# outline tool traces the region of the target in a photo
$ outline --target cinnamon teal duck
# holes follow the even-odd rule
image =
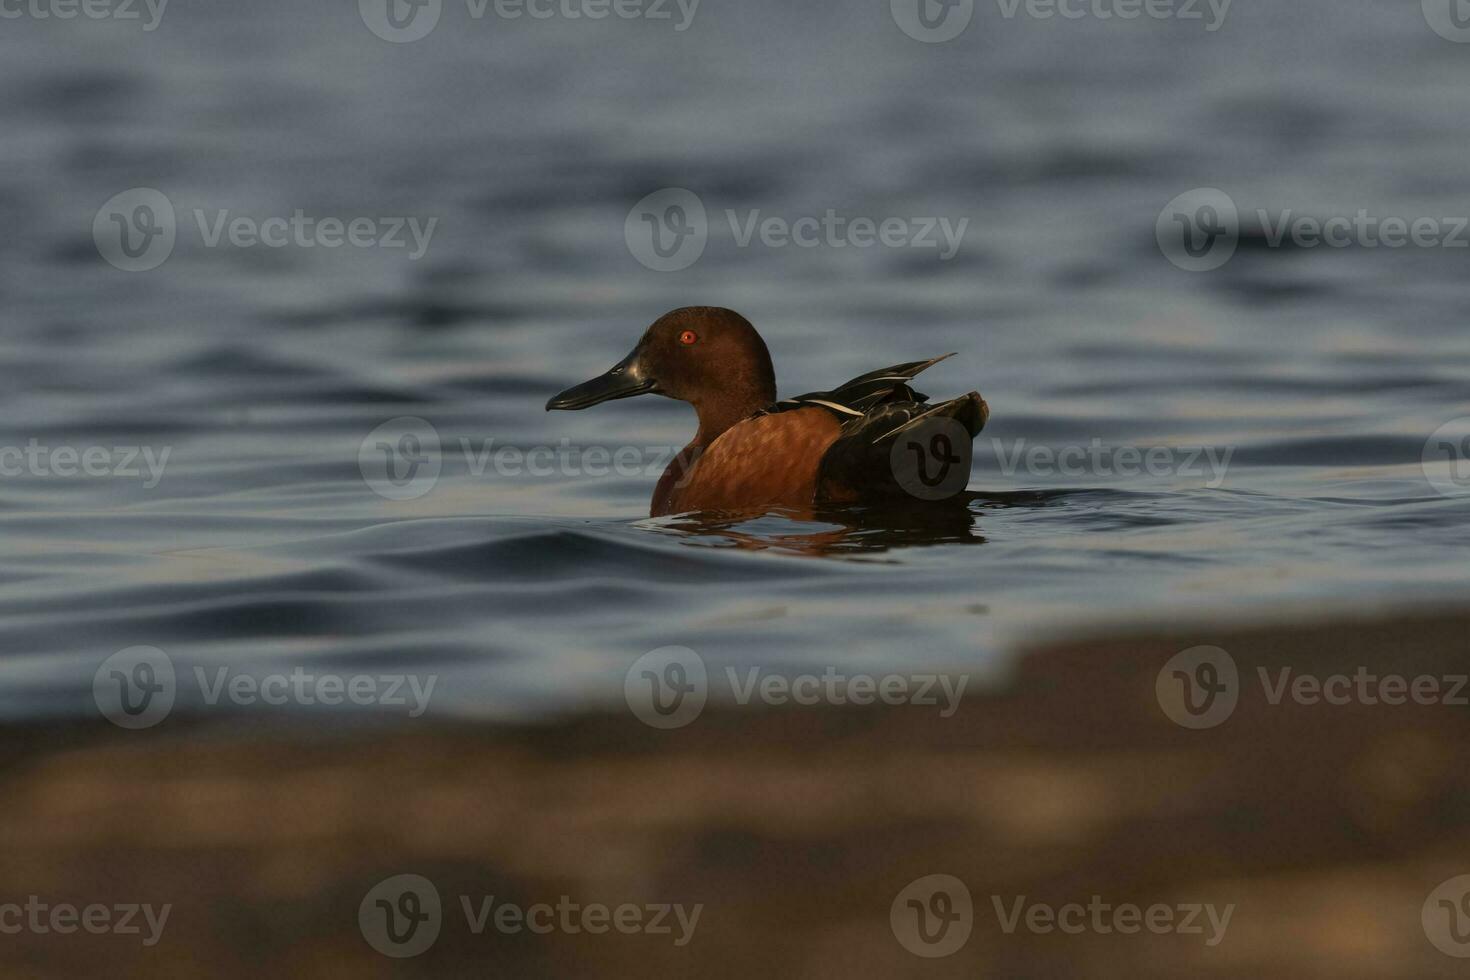
[[[648,328],[632,352],[607,372],[550,398],[546,410],[580,410],[606,401],[651,393],[685,401],[694,406],[700,426],[691,443],[672,460],[654,489],[650,516],[692,512],[756,512],[771,509],[938,499],[963,491],[970,472],[971,443],[989,418],[989,408],[977,391],[934,405],[907,384],[918,374],[949,355],[892,366],[859,376],[834,389],[778,400],[771,359],[766,344],[748,320],[730,309],[688,306],[663,315]]]

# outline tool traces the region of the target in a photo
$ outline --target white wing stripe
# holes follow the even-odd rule
[[[861,417],[864,413],[836,403],[819,399],[808,399],[803,403],[818,405],[855,416]]]

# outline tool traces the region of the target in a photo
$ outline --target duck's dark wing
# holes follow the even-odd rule
[[[920,401],[890,401],[842,424],[838,438],[828,449],[822,459],[818,485],[818,502],[849,502],[888,499],[933,501],[952,497],[967,486],[972,460],[972,441],[988,421],[989,407],[976,391],[959,397],[930,405]]]
[[[912,389],[908,384],[916,375],[937,363],[954,355],[951,353],[923,361],[910,362],[870,372],[855,378],[830,391],[813,392],[778,401],[769,411],[773,413],[814,406],[825,408],[845,421],[860,419],[879,406],[892,403],[922,404],[927,401],[927,396]]]
[[[818,501],[859,501],[890,497],[912,499],[907,442],[942,439],[945,447],[945,468],[955,470],[954,486],[962,490],[969,474],[971,455],[970,441],[980,432],[988,418],[989,408],[977,392],[931,405],[926,396],[908,386],[913,377],[952,354],[926,360],[901,364],[859,376],[831,391],[809,393],[779,402],[769,410],[773,413],[820,406],[841,421],[840,435],[821,460]]]

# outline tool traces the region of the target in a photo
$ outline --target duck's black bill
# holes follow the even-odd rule
[[[580,410],[606,401],[629,397],[654,391],[657,384],[654,380],[645,376],[641,368],[635,351],[603,375],[567,389],[549,400],[546,405],[546,410]]]

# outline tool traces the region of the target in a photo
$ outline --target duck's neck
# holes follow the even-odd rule
[[[688,450],[702,450],[730,428],[775,403],[775,382],[768,380],[757,380],[741,385],[727,387],[692,402],[698,416],[699,428]]]
[[[696,406],[699,425],[693,440],[687,449],[704,449],[727,430],[757,412],[763,405],[737,408],[722,406]]]
[[[702,399],[693,403],[698,416],[699,428],[693,440],[671,460],[655,488],[650,513],[656,517],[673,512],[676,508],[675,497],[702,453],[724,432],[775,402],[774,382],[753,388],[736,397],[727,392],[715,397]]]

